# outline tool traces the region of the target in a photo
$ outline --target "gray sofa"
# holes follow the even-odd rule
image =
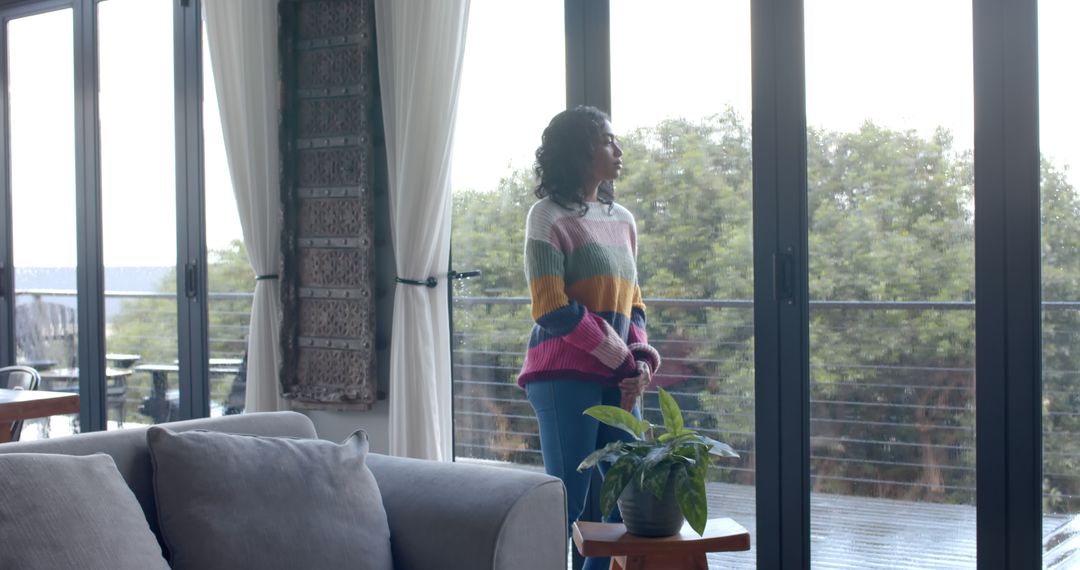
[[[459,463],[446,463],[400,458],[371,453],[365,459],[377,482],[389,524],[393,566],[397,569],[533,569],[552,570],[566,566],[565,499],[561,481],[542,474],[505,468]],[[50,440],[19,442],[0,445],[0,453],[35,453],[86,455],[102,452],[111,456],[128,486],[134,493],[154,534],[161,540],[153,483],[153,470],[144,427],[110,432],[90,433]],[[272,412],[176,422],[162,425],[177,433],[200,428],[217,432],[300,438],[317,438],[314,426],[306,416],[293,412]]]

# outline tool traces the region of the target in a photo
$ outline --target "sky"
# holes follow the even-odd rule
[[[867,120],[895,129],[914,129],[925,135],[940,125],[952,131],[958,151],[972,147],[971,0],[806,0],[807,118],[811,126],[851,131]],[[175,262],[174,150],[173,146],[171,5],[169,0],[109,0],[101,4],[101,120],[104,243],[106,266],[171,265]],[[541,132],[551,116],[565,107],[563,0],[472,0],[457,119],[452,187],[490,189],[511,170],[530,167]],[[699,118],[733,107],[750,122],[750,0],[665,0],[660,10],[655,0],[612,0],[612,117],[616,132],[623,133],[672,117]],[[9,25],[16,266],[74,266],[74,172],[73,147],[71,12],[67,10],[13,21]],[[1080,84],[1068,57],[1080,52],[1080,3],[1073,0],[1040,1],[1040,87],[1042,151],[1057,163],[1080,168],[1080,106]],[[240,236],[216,111],[212,80],[208,65],[204,94],[208,245],[215,249]],[[48,232],[41,231],[41,217],[49,218]],[[1072,184],[1080,186],[1080,177],[1071,171]]]
[[[176,256],[175,143],[174,139],[172,5],[169,0],[109,0],[99,4],[99,109],[101,125],[103,240],[105,266],[172,266]],[[75,232],[73,103],[72,14],[68,9],[12,21],[8,26],[9,40],[13,199],[16,267],[70,267],[75,265]],[[204,42],[205,181],[207,190],[207,243],[211,249],[223,247],[242,236],[228,172],[217,107],[209,56]],[[49,218],[48,232],[41,232],[41,218]]]
[[[846,131],[856,129],[867,120],[898,130],[913,129],[926,136],[940,125],[952,131],[956,150],[971,149],[973,136],[971,0],[805,0],[806,43],[807,119],[810,126]],[[472,0],[458,113],[453,170],[453,188],[491,189],[512,168],[529,168],[542,131],[549,118],[565,106],[562,0],[533,0],[527,3],[496,0]],[[749,121],[751,109],[750,0],[665,0],[660,10],[655,0],[615,0],[611,1],[612,121],[618,134],[674,117],[696,119],[720,112],[730,105]],[[1041,139],[1044,155],[1080,168],[1080,106],[1080,81],[1070,60],[1080,49],[1080,3],[1073,0],[1040,1],[1040,69]],[[1073,185],[1080,186],[1080,178],[1072,174]]]

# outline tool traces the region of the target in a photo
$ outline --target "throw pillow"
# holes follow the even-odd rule
[[[167,570],[168,566],[161,553],[161,549],[136,498],[117,469],[111,456],[104,454],[77,456],[31,453],[0,454],[0,568],[17,568],[25,570],[68,568],[112,570]]]
[[[299,568],[392,570],[389,526],[376,481],[365,463],[368,444],[366,433],[359,430],[340,444],[320,440],[231,434],[198,430],[174,433],[164,427],[152,426],[146,433],[152,461],[159,525],[173,569]]]

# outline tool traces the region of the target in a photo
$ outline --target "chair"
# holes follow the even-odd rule
[[[228,415],[239,414],[243,412],[245,407],[246,377],[247,353],[246,348],[242,359],[232,383],[231,388],[223,407],[223,414]]]
[[[0,388],[31,390],[37,390],[40,384],[40,375],[36,369],[24,366],[9,366],[0,368]],[[21,434],[23,420],[19,420],[11,423],[10,428],[10,441],[18,441]],[[0,429],[9,429],[5,426],[0,426]]]

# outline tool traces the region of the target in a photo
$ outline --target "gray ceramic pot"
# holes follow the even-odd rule
[[[628,533],[640,536],[653,537],[671,536],[679,532],[685,520],[675,496],[675,476],[668,477],[664,493],[659,500],[651,491],[641,487],[638,481],[632,481],[624,489],[617,502],[621,514]]]

